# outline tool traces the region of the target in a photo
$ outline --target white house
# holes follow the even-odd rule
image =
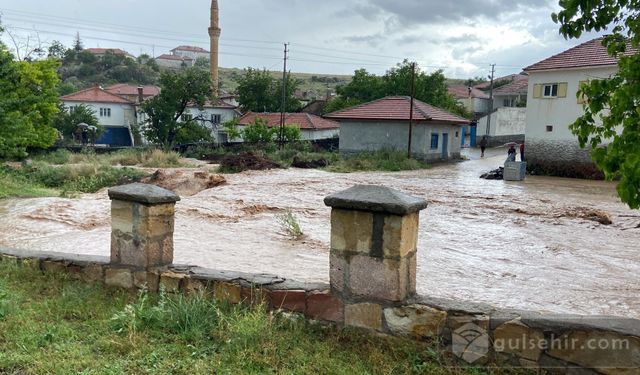
[[[297,126],[301,131],[301,139],[309,141],[336,138],[340,135],[340,123],[326,119],[319,116],[307,113],[285,113],[285,124]],[[241,117],[238,125],[241,129],[254,123],[256,119],[260,119],[265,120],[268,127],[278,127],[281,123],[281,113],[260,113],[250,112]]]
[[[583,114],[583,98],[577,96],[580,85],[591,80],[609,78],[618,71],[617,61],[608,55],[606,49],[602,44],[602,37],[584,43],[527,67],[525,70],[529,75],[526,122],[526,157],[531,169],[548,174],[581,177],[595,177],[600,175],[590,158],[589,151],[579,147],[577,137],[572,134],[568,126]],[[627,53],[636,53],[636,50],[628,48]]]
[[[195,61],[196,59],[201,57],[203,58],[210,59],[210,52],[200,47],[184,45],[182,45],[175,48],[170,51],[172,55],[182,57],[186,57],[191,59]]]
[[[99,121],[99,124],[105,127],[105,133],[95,143],[99,145],[120,146],[132,146],[134,143],[131,130],[131,126],[136,124],[136,103],[115,94],[109,92],[98,86],[92,86],[94,87],[61,97],[64,106],[70,111],[80,104],[84,104],[91,108]]]
[[[391,96],[350,108],[325,115],[327,119],[332,119],[340,123],[340,134],[339,147],[341,153],[353,153],[386,150],[395,150],[401,152],[408,152],[409,146],[410,97],[402,96]],[[431,105],[415,100],[413,114],[413,123],[411,135],[411,152],[414,157],[429,161],[456,159],[460,158],[462,126],[469,124],[468,120]]]
[[[239,112],[237,110],[238,107],[220,100],[213,102],[207,102],[201,110],[194,106],[189,106],[183,115],[183,120],[191,119],[195,118],[200,120],[201,125],[205,126],[210,129],[216,143],[225,142],[227,141],[225,134],[222,130],[222,124],[240,116]]]
[[[489,109],[489,95],[480,89],[463,85],[452,85],[448,87],[448,92],[462,105],[471,113],[473,113],[477,119],[478,118],[487,113]]]
[[[183,67],[190,67],[194,65],[195,60],[189,57],[186,57],[168,54],[164,54],[155,58],[156,63],[161,67],[173,69],[179,69]]]
[[[488,135],[489,146],[500,145],[510,142],[516,142],[520,143],[524,141],[526,124],[526,104],[528,81],[528,76],[520,74],[511,76],[511,82],[510,82],[493,90],[493,109],[492,113],[480,118],[477,123],[477,143],[483,136]],[[489,130],[487,133],[487,126]]]

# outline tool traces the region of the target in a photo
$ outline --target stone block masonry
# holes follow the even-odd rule
[[[152,185],[140,184],[130,184],[109,189],[108,194],[112,201],[111,206],[111,221],[112,225],[111,242],[111,264],[129,266],[144,269],[171,265],[173,261],[173,240],[175,204],[180,198],[172,192]]]
[[[419,223],[419,211],[428,206],[425,201],[385,187],[360,185],[330,196],[325,199],[325,204],[332,207],[331,222],[330,282],[333,293],[342,298],[347,304],[347,311],[351,311],[347,302],[356,303],[378,301],[382,303],[401,303],[416,293],[416,265],[417,235]]]
[[[505,364],[544,373],[581,374],[640,374],[640,320],[615,317],[593,317],[498,309],[487,305],[415,295],[416,245],[420,211],[426,207],[426,201],[383,187],[358,186],[325,198],[325,203],[332,207],[331,226],[330,285],[301,283],[266,274],[249,274],[173,265],[172,258],[161,256],[147,244],[161,238],[172,252],[173,205],[178,196],[146,186],[132,186],[110,191],[114,213],[113,228],[117,238],[139,238],[136,246],[116,246],[116,256],[101,257],[0,249],[0,261],[50,273],[67,273],[74,279],[103,284],[113,288],[157,290],[161,288],[171,293],[200,294],[227,303],[259,304],[266,308],[302,314],[310,319],[419,340],[439,343],[461,361],[476,365]]]

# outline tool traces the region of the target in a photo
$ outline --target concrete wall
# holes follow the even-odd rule
[[[569,125],[584,113],[583,108],[576,97],[580,82],[601,78],[607,78],[617,72],[617,67],[598,67],[578,69],[537,72],[530,72],[527,105],[526,134],[527,156],[530,168],[539,173],[575,177],[602,177],[589,157],[588,151],[580,149],[576,138],[569,129]],[[533,98],[534,84],[561,83],[567,82],[567,95],[563,98]],[[551,131],[547,130],[547,126],[553,127]]]
[[[526,124],[526,108],[501,107],[491,114],[491,122],[489,138],[489,147],[502,145],[509,142],[516,142],[520,143],[524,141]],[[479,143],[482,138],[486,133],[488,115],[478,120],[476,142]]]
[[[347,153],[354,153],[366,151],[376,151],[386,149],[401,151],[406,151],[408,146],[408,122],[376,122],[340,121],[341,125],[340,134],[340,152]],[[428,123],[430,124],[420,123],[413,125],[412,142],[412,152],[416,157],[426,160],[442,160],[443,134],[448,134],[447,154],[444,159],[452,159],[459,158],[461,146],[460,135],[463,128],[459,125]],[[438,148],[431,149],[431,134],[438,134]]]
[[[489,99],[475,98],[471,97],[469,98],[457,99],[458,102],[466,108],[469,112],[474,113],[484,113],[488,112],[489,104]]]

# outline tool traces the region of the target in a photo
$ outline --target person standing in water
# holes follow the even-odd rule
[[[483,136],[479,144],[480,145],[481,153],[481,157],[484,157],[485,152],[488,142],[487,137],[485,136]]]

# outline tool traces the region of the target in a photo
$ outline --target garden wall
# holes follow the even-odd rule
[[[112,253],[110,257],[102,257],[5,249],[0,249],[0,260],[52,273],[68,273],[72,278],[124,289],[144,288],[179,293],[201,292],[220,300],[232,303],[263,303],[271,309],[280,309],[303,314],[311,319],[420,340],[437,341],[461,361],[474,364],[501,363],[553,373],[573,373],[636,374],[640,372],[640,320],[615,317],[547,314],[529,311],[499,309],[483,304],[415,295],[416,246],[419,211],[426,207],[426,202],[394,190],[375,186],[358,186],[326,198],[325,203],[332,207],[331,258],[330,284],[301,283],[266,274],[250,274],[173,264],[173,205],[179,198],[172,193],[147,185],[135,184],[111,190],[112,206]]]

